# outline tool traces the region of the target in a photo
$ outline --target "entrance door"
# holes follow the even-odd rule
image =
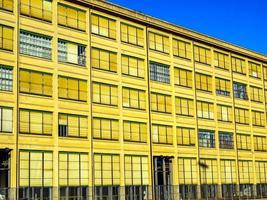
[[[10,172],[10,155],[9,150],[5,149],[0,149],[0,199],[8,199],[8,193]]]
[[[172,200],[173,198],[172,193],[173,195],[172,188],[172,160],[171,162],[172,157],[156,156],[154,158],[154,188],[155,196],[156,200]]]

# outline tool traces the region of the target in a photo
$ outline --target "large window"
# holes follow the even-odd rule
[[[47,135],[52,135],[53,125],[53,113],[45,111],[30,110],[24,109],[20,109],[19,115],[20,129],[20,133],[30,134]]]
[[[198,101],[197,102],[197,115],[199,118],[206,119],[214,119],[214,107],[213,103]]]
[[[123,23],[121,23],[121,41],[127,43],[139,46],[144,46],[144,30],[141,28],[140,28],[130,25]]]
[[[192,88],[192,71],[187,70],[179,68],[174,68],[174,81],[176,85]]]
[[[210,92],[212,92],[212,76],[207,75],[198,73],[196,73],[196,89],[203,91]]]
[[[6,10],[9,11],[13,11],[13,0],[2,0],[0,3],[0,9]]]
[[[89,157],[87,153],[64,152],[59,152],[59,174],[58,172],[59,178],[59,193],[60,199],[87,199],[88,195],[89,173]]]
[[[158,34],[157,33],[149,32],[149,47],[150,49],[165,53],[169,54],[170,45],[169,42],[169,37]]]
[[[175,101],[176,113],[177,115],[190,116],[194,116],[194,106],[193,101],[192,99],[188,99],[179,97],[176,97]]]
[[[118,87],[114,85],[112,85],[101,83],[94,82],[93,85],[93,102],[96,103],[108,105],[117,106],[118,104]]]
[[[214,131],[208,130],[200,130],[198,131],[199,145],[200,147],[215,148],[215,135]]]
[[[249,118],[250,120],[249,114],[249,110],[241,108],[235,108],[235,121],[236,123],[245,124],[249,124]]]
[[[141,156],[127,155],[124,157],[125,171],[125,181],[126,189],[125,187],[126,196],[126,200],[133,200],[146,199],[148,191],[149,178],[148,163],[148,157],[146,156]]]
[[[220,148],[225,149],[233,149],[234,147],[233,137],[233,133],[225,132],[220,131],[219,134],[219,142]]]
[[[210,49],[209,49],[202,47],[198,46],[194,46],[194,53],[195,61],[201,63],[210,65],[211,63],[211,53]]]
[[[133,108],[143,110],[147,109],[146,108],[146,98],[145,91],[136,89],[123,87],[123,107],[128,108]]]
[[[223,105],[217,105],[217,119],[220,121],[228,122],[232,122],[232,107]]]
[[[223,79],[219,78],[216,78],[216,93],[217,95],[230,96],[231,91],[230,84],[230,80]]]
[[[145,76],[145,63],[143,59],[138,58],[130,56],[124,55],[122,55],[122,74],[136,77],[140,78],[144,78]]]
[[[82,137],[86,138],[87,137],[88,127],[88,121],[86,116],[75,115],[69,114],[65,114],[59,113],[58,120],[58,135],[61,137]]]
[[[177,145],[191,146],[195,146],[196,141],[195,130],[194,128],[178,127],[176,127],[177,143]]]
[[[221,68],[227,70],[229,70],[229,56],[226,54],[225,54],[218,52],[215,51],[214,54],[214,63],[215,67]]]
[[[85,45],[83,45],[66,41],[62,40],[59,40],[58,43],[58,61],[61,62],[76,64],[81,66],[85,66],[86,64],[86,53],[85,49],[86,49]]]
[[[168,65],[166,65],[159,63],[154,62],[150,62],[150,80],[157,81],[157,82],[170,83],[170,70]]]
[[[120,157],[119,155],[111,154],[95,154],[94,157],[94,175],[95,195],[96,199],[109,199],[118,200],[119,198],[120,173]]]
[[[265,116],[264,112],[257,111],[253,111],[251,112],[252,116],[252,124],[255,126],[259,126],[264,127],[265,125]]]
[[[131,121],[123,121],[123,125],[124,141],[137,142],[147,142],[147,125],[146,123]]]
[[[51,46],[52,39],[51,37],[38,34],[30,32],[22,31],[21,29],[20,34],[20,53],[32,56],[43,58],[51,60],[52,56],[52,44]]]
[[[91,23],[92,33],[109,38],[114,39],[116,39],[116,21],[112,19],[102,16],[94,14],[92,14],[91,17]]]
[[[218,168],[217,170],[218,164],[216,159],[200,159],[199,164],[200,166],[201,180],[200,180],[204,187],[201,189],[205,189],[205,185],[203,184],[217,184],[218,178]]]
[[[96,69],[99,69],[113,72],[117,72],[117,54],[113,52],[100,49],[94,48],[92,48],[92,55],[91,59],[92,67]]]
[[[191,44],[188,42],[186,42],[181,40],[173,39],[173,55],[179,57],[189,59],[191,59],[192,54],[191,51]]]
[[[14,31],[12,27],[7,26],[3,25],[0,24],[0,49],[6,50],[13,51],[13,31]],[[1,1],[0,4],[1,6]]]
[[[259,183],[265,183],[266,185],[267,181],[267,162],[265,161],[255,161],[255,165],[256,177],[256,182]]]
[[[93,120],[93,136],[95,139],[112,140],[119,140],[119,121],[114,119],[111,119],[94,117]]]
[[[237,134],[237,149],[240,150],[251,150],[251,136],[246,134]]]
[[[87,30],[86,29],[86,12],[82,10],[73,7],[67,6],[69,5],[58,4],[58,24],[64,26],[71,28],[76,29],[83,31]]]
[[[40,151],[36,151],[20,150],[19,155],[19,166],[20,170],[19,187],[19,199],[33,199],[37,198],[40,199],[52,200],[53,173],[53,156],[52,152]]]
[[[246,84],[234,82],[233,86],[234,90],[234,97],[237,98],[245,100],[248,100],[247,90],[247,86]]]
[[[267,147],[266,144],[267,146],[266,140],[266,136],[255,136],[254,134],[253,138],[254,144],[254,150],[257,151],[267,151]]]
[[[158,112],[171,113],[172,106],[171,101],[171,96],[163,94],[155,93],[152,92],[151,95],[151,110],[154,111]]]
[[[232,70],[235,72],[243,74],[246,74],[246,69],[245,60],[238,58],[234,57],[233,56],[231,60],[232,62]]]
[[[236,161],[234,160],[228,160],[222,159],[220,160],[221,176],[221,182],[224,184],[231,184],[236,183],[237,179],[236,165]]]
[[[152,139],[153,143],[164,144],[173,144],[173,136],[172,127],[170,126],[165,125],[153,124],[152,127]]]
[[[8,66],[5,66],[0,64],[0,91],[13,91],[13,68]]]
[[[35,94],[37,95],[50,96],[51,98],[52,94],[52,74],[51,74],[40,72],[29,70],[24,69],[20,69],[20,74],[19,78],[20,78],[19,86],[19,91],[22,93]]]
[[[10,132],[10,134],[13,130],[13,110],[12,108],[4,107],[0,107],[0,132]]]
[[[261,78],[262,74],[261,68],[260,64],[252,63],[253,62],[248,62],[249,71],[249,75],[252,77],[257,78]]]
[[[263,92],[262,88],[254,87],[255,86],[250,86],[250,97],[251,101],[259,102],[263,102]]]
[[[252,161],[244,160],[239,160],[238,162],[239,178],[240,184],[247,184],[251,183],[252,185],[253,181],[253,172]]]
[[[52,0],[21,0],[21,4],[20,6],[21,12],[20,12],[21,14],[36,18],[51,22],[52,20]]]
[[[86,102],[87,100],[87,83],[85,80],[75,79],[75,78],[59,76],[58,81],[58,94],[59,98],[64,99],[74,100],[78,101],[82,101]]]

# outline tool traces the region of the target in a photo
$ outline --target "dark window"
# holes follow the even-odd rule
[[[233,139],[233,134],[231,133],[223,132],[219,132],[219,136],[220,148],[227,149],[232,149],[234,148]]]
[[[154,62],[150,62],[150,78],[151,80],[165,83],[170,83],[170,74],[169,67],[170,66],[159,63]]]
[[[0,65],[0,91],[12,91],[13,89],[13,69],[11,67]]]
[[[215,148],[215,136],[214,131],[204,130],[199,130],[199,145],[200,147]]]
[[[103,199],[110,200],[119,200],[119,186],[95,186],[95,200],[105,200]]]
[[[241,99],[248,100],[248,98],[246,86],[245,84],[235,82],[233,86],[234,88],[234,97],[237,98]]]

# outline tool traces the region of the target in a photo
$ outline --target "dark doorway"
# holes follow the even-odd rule
[[[0,199],[8,199],[9,195],[8,196],[9,191],[10,175],[10,149],[0,149]]]

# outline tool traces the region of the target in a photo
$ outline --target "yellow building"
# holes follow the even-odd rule
[[[266,144],[267,60],[266,56],[136,12],[104,1],[92,0],[0,0],[0,199],[100,199],[141,200],[200,199],[224,199],[238,197],[251,199],[255,197],[262,198],[267,196],[267,148]]]

